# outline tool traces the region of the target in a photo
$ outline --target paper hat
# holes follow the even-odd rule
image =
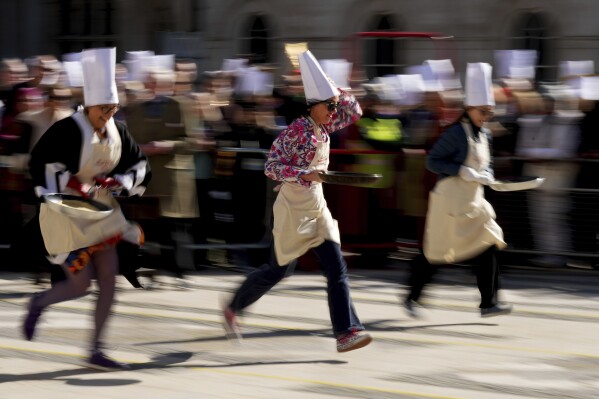
[[[143,50],[139,51],[130,51],[126,52],[126,60],[134,60],[143,59],[154,56],[155,55],[154,51],[148,50]]]
[[[465,106],[494,106],[495,104],[494,95],[492,85],[492,68],[490,64],[486,63],[468,63],[466,73],[465,96]]]
[[[580,90],[580,98],[584,100],[599,100],[599,76],[585,76],[580,78],[581,79]]]
[[[559,67],[559,74],[560,78],[577,76],[584,75],[590,75],[595,73],[594,61],[590,60],[585,61],[564,61],[560,62]]]
[[[246,68],[239,71],[234,91],[238,94],[243,95],[271,95],[273,91],[274,83],[273,85],[274,80],[273,76],[270,72],[261,71],[257,68],[253,67],[251,68]]]
[[[352,63],[351,63],[344,59],[326,59],[320,61],[321,66],[325,74],[331,78],[339,88],[347,90],[351,88],[349,83],[349,79],[352,67]]]
[[[83,73],[82,66],[80,61],[63,61],[63,67],[65,71],[67,78],[68,86],[75,87],[83,87]]]
[[[305,97],[308,104],[319,102],[339,95],[339,90],[332,84],[330,80],[325,74],[318,62],[310,51],[306,51],[298,56],[301,75],[304,88]]]
[[[461,88],[461,83],[455,72],[453,65],[450,59],[443,59],[439,60],[427,60],[422,64],[430,69],[430,73],[435,81],[436,80],[441,87],[441,90],[450,90],[457,89]]]
[[[373,79],[372,84],[365,85],[368,90],[373,94],[376,94],[379,102],[387,102],[398,103],[402,96],[402,92],[399,86],[399,82],[395,75],[385,75],[387,76],[377,77]]]
[[[237,58],[235,59],[224,59],[222,64],[221,69],[224,72],[237,72],[242,69],[247,67],[248,61],[247,59],[243,58]]]
[[[83,73],[84,101],[84,106],[91,106],[103,104],[118,104],[119,101],[115,79],[116,57],[116,48],[99,48],[95,49],[83,50],[82,55],[81,62]]]
[[[141,51],[130,51],[125,53],[125,59],[121,63],[127,68],[128,74],[128,79],[137,81],[146,82],[149,76],[149,70],[153,65],[154,51],[143,50]]]
[[[536,74],[537,54],[536,50],[498,50],[495,52],[496,68],[496,76],[502,78],[506,77],[511,78],[518,78],[534,80]]]
[[[406,74],[411,75],[420,75],[422,78],[424,86],[424,90],[428,92],[435,92],[444,90],[441,83],[434,75],[429,65],[423,65],[419,65],[406,67]]]
[[[155,55],[151,58],[150,67],[152,70],[152,72],[159,72],[174,71],[175,67],[175,56],[171,54],[167,55]]]
[[[421,104],[424,98],[424,94],[425,88],[423,79],[421,75],[417,74],[405,74],[401,75],[397,75],[397,79],[401,88],[402,92],[402,97],[400,101],[400,105],[412,106]]]

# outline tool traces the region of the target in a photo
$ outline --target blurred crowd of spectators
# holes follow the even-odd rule
[[[149,236],[167,247],[184,234],[193,242],[221,241],[254,242],[267,235],[268,191],[263,173],[264,155],[278,133],[306,110],[299,71],[279,76],[268,66],[249,65],[246,59],[224,60],[221,70],[198,73],[194,62],[144,51],[127,53],[126,59],[115,66],[121,107],[114,117],[127,123],[132,135],[150,159],[154,176],[143,203],[133,204],[129,209],[134,218],[145,219]],[[541,189],[527,193],[528,211],[535,248],[548,255],[538,261],[556,265],[564,262],[563,254],[578,249],[571,215],[580,212],[582,219],[592,204],[574,202],[568,189],[598,190],[594,159],[599,159],[598,110],[599,86],[592,61],[564,62],[560,82],[536,82],[529,66],[516,51],[505,54],[513,66],[496,65],[495,98],[495,117],[489,125],[493,133],[496,176],[533,175],[547,178]],[[366,79],[358,69],[342,63],[325,71],[332,76],[345,69],[347,75],[334,78],[338,85],[351,90],[361,102],[364,113],[362,120],[333,137],[332,148],[356,152],[344,169],[385,175],[375,199],[370,198],[370,208],[422,218],[426,212],[427,178],[424,168],[424,154],[445,126],[459,119],[462,111],[463,92],[459,77],[449,60],[430,60],[406,70],[405,74]],[[70,115],[82,102],[81,76],[76,53],[59,60],[52,56],[35,56],[25,60],[5,59],[0,64],[0,208],[7,223],[0,234],[0,241],[9,243],[11,234],[31,213],[26,206],[35,202],[27,193],[27,155],[51,123]],[[348,234],[357,232],[357,220],[345,227]],[[194,266],[209,261],[201,256]],[[162,221],[153,227],[151,220]],[[231,229],[232,223],[243,227]]]

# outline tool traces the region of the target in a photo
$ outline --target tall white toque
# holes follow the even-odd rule
[[[85,106],[91,106],[103,104],[118,104],[119,100],[115,78],[116,58],[116,48],[96,48],[82,51],[81,63],[83,72],[84,102]]]
[[[465,91],[465,106],[495,106],[494,94],[492,87],[492,66],[487,63],[468,63],[467,65]]]
[[[274,78],[271,72],[261,71],[255,67],[250,67],[248,68],[243,68],[238,70],[236,83],[234,90],[237,94],[244,95],[272,95],[274,86]]]
[[[534,80],[536,72],[537,58],[537,54],[536,50],[495,50],[495,70],[497,78],[509,78]]]
[[[586,76],[580,78],[581,82],[580,86],[580,98],[584,100],[592,100],[596,101],[599,100],[599,76]]]
[[[452,61],[449,59],[441,59],[437,60],[425,60],[422,64],[428,66],[432,75],[436,81],[440,84],[442,90],[448,90],[461,89],[462,86],[460,81],[455,72]]]
[[[324,72],[322,68],[311,52],[308,50],[298,56],[300,69],[306,100],[308,104],[313,104],[340,95],[339,91],[331,82]]]
[[[63,61],[63,67],[67,76],[69,86],[74,87],[83,87],[83,76],[82,65],[80,61]]]
[[[590,60],[584,61],[561,61],[559,65],[559,76],[562,78],[573,77],[583,75],[591,75],[595,73],[594,61]]]

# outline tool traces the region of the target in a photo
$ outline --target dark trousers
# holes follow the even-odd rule
[[[340,245],[331,241],[325,241],[321,245],[312,249],[319,259],[323,273],[327,280],[327,288],[329,311],[335,337],[353,330],[363,330],[364,328],[357,316],[350,296],[346,264],[341,253]],[[246,279],[237,290],[229,306],[236,314],[258,300],[287,275],[293,268],[296,260],[285,266],[278,266],[273,248],[270,263],[262,266],[248,275]]]
[[[488,308],[497,304],[497,294],[499,287],[499,269],[495,253],[496,247],[492,246],[484,252],[471,260],[470,261],[476,274],[478,288],[480,292],[481,296],[480,308]],[[410,287],[410,292],[407,298],[414,301],[418,301],[425,285],[429,283],[438,269],[438,265],[433,265],[428,262],[424,255],[420,254],[410,263],[411,271],[408,283]]]

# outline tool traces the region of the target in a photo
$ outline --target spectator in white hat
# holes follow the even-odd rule
[[[143,233],[139,227],[126,221],[118,204],[113,197],[113,193],[124,195],[142,195],[151,176],[147,159],[131,137],[125,125],[112,119],[119,106],[114,76],[116,48],[88,49],[82,55],[85,108],[53,124],[37,143],[31,154],[30,169],[35,192],[42,201],[38,214],[31,223],[39,223],[38,234],[31,237],[30,248],[45,254],[60,276],[54,275],[52,288],[34,295],[28,306],[28,312],[23,325],[23,334],[27,340],[32,340],[41,314],[48,306],[85,295],[92,279],[96,280],[99,290],[94,315],[94,330],[91,341],[90,355],[87,361],[89,367],[104,370],[123,369],[127,367],[105,355],[102,348],[102,340],[115,293],[115,276],[119,268],[119,255],[124,253],[116,250],[126,246],[136,253],[137,246],[143,242]],[[63,193],[96,200],[113,208],[112,213],[103,219],[92,220],[75,218],[51,210],[44,201],[44,194]],[[124,267],[133,266],[123,262]]]
[[[345,352],[367,346],[372,340],[370,335],[363,332],[364,328],[356,314],[351,300],[345,262],[341,253],[339,229],[326,204],[324,197],[320,173],[327,170],[329,159],[330,134],[355,122],[360,118],[362,111],[356,99],[350,94],[338,89],[325,74],[312,54],[308,50],[298,57],[308,108],[308,114],[297,119],[277,137],[271,148],[265,168],[266,175],[272,179],[281,182],[277,199],[274,205],[273,252],[271,262],[250,274],[224,309],[224,326],[229,336],[241,337],[236,315],[260,298],[292,271],[297,258],[312,249],[319,258],[326,278],[330,316],[338,352]]]
[[[497,295],[499,279],[499,270],[494,250],[504,248],[503,233],[495,221],[495,213],[491,205],[484,198],[484,186],[494,182],[491,155],[491,134],[484,126],[493,114],[494,100],[491,81],[491,65],[483,63],[470,63],[467,70],[466,83],[465,112],[459,121],[449,126],[434,145],[427,157],[427,168],[438,175],[437,184],[430,193],[423,246],[423,255],[419,255],[412,263],[412,272],[409,283],[411,289],[403,304],[410,315],[417,316],[416,306],[424,286],[432,277],[438,264],[450,264],[469,260],[475,266],[478,286],[481,295],[480,310],[482,318],[510,313],[513,306],[498,302]]]

